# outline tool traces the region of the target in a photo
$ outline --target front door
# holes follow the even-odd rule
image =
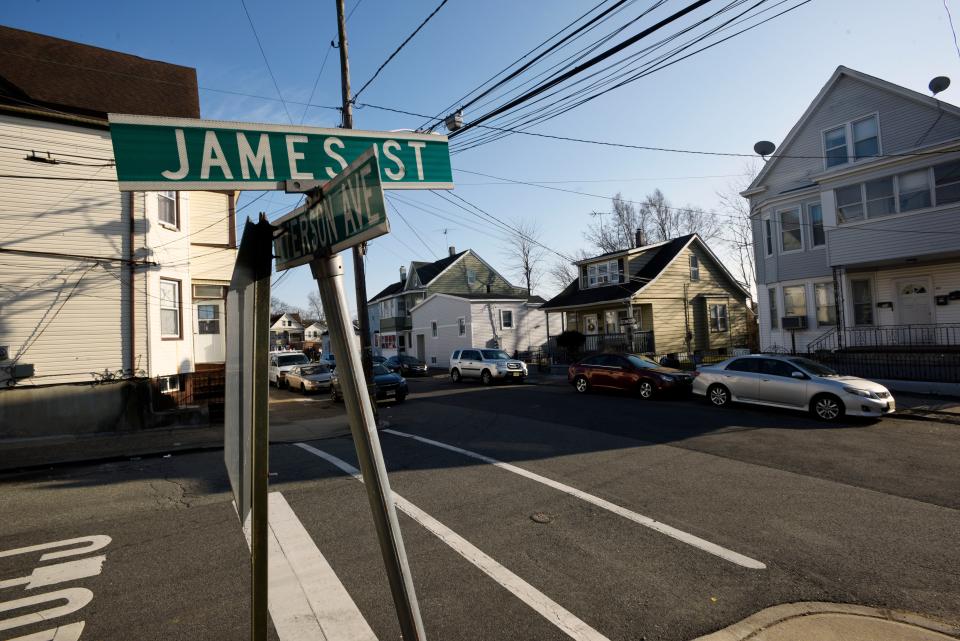
[[[584,334],[589,335],[594,335],[598,333],[598,314],[585,314],[583,317]]]
[[[222,300],[203,299],[195,302],[196,318],[194,340],[195,360],[199,363],[225,363],[225,348],[223,332],[223,315],[224,309]]]
[[[932,324],[932,318],[930,284],[928,279],[915,279],[911,280],[898,282],[898,293],[899,325],[925,325]]]

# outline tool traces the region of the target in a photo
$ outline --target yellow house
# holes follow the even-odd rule
[[[749,292],[731,274],[696,233],[660,243],[604,254],[577,262],[580,277],[543,306],[544,311],[561,315],[563,330],[578,330],[587,336],[585,351],[616,350],[658,354],[707,352],[727,353],[730,349],[747,347],[751,325],[756,322],[748,302]]]

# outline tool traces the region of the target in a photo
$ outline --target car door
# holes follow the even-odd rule
[[[761,401],[799,408],[807,407],[807,383],[808,377],[797,368],[783,359],[761,359],[759,387],[759,397]],[[802,374],[804,378],[794,378],[794,372]]]
[[[622,370],[615,356],[602,354],[595,357],[592,362],[590,375],[589,379],[591,384],[598,387],[616,387],[617,376]]]
[[[277,382],[278,367],[277,362],[277,356],[271,356],[270,358],[268,372],[268,380],[271,382]]]
[[[737,400],[752,401],[757,399],[759,387],[759,359],[749,358],[734,359],[720,374],[720,382],[728,387],[733,395]]]
[[[298,366],[291,369],[286,373],[286,377],[287,385],[292,388],[299,386],[300,382],[300,367]]]
[[[608,374],[611,387],[622,390],[633,390],[639,378],[633,366],[624,357],[616,355],[608,355],[608,363],[609,361]]]
[[[476,350],[464,350],[461,355],[461,365],[462,375],[465,377],[478,377],[480,373],[480,367],[482,364],[481,354]]]

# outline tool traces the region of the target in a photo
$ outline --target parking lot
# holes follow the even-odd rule
[[[405,404],[380,404],[381,440],[428,636],[434,639],[690,639],[730,624],[770,605],[799,601],[834,601],[913,611],[960,624],[960,549],[960,426],[889,418],[878,422],[846,421],[828,427],[801,414],[743,407],[716,409],[696,400],[645,400],[617,394],[578,395],[565,384],[490,386],[427,378],[410,380],[411,395]],[[231,504],[220,451],[16,474],[4,478],[4,512],[21,514],[13,533],[0,539],[0,551],[93,534],[111,536],[101,574],[77,581],[91,589],[94,599],[81,610],[89,638],[105,638],[134,629],[140,639],[238,638],[246,623],[245,542]],[[342,407],[316,396],[272,390],[271,492],[278,492],[336,577],[337,588],[368,628],[375,639],[400,638],[363,486],[352,474],[357,465],[349,437],[286,439],[308,421],[344,427]],[[35,554],[0,557],[0,577],[29,575]],[[275,638],[287,639],[282,624]]]

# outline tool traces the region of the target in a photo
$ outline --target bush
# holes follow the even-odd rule
[[[580,351],[586,340],[586,336],[581,332],[574,330],[567,330],[558,335],[556,340],[557,346],[573,351]]]

